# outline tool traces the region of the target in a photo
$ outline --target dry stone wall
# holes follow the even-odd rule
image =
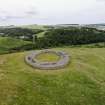
[[[66,53],[62,51],[58,51],[46,50],[43,50],[39,51],[33,51],[25,57],[25,59],[26,63],[32,66],[32,67],[44,70],[49,70],[63,68],[64,67],[69,63],[70,59],[69,55]],[[60,58],[61,59],[56,62],[41,62],[36,59],[36,56],[40,54],[42,54],[43,53],[51,53],[55,54],[60,57]]]

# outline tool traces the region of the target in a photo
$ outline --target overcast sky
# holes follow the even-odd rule
[[[73,24],[77,23],[81,24],[100,23],[105,23],[105,0],[0,0],[0,25],[13,25],[30,24]]]

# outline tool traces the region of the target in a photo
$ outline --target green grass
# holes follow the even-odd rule
[[[101,42],[99,43],[88,44],[78,46],[80,47],[85,47],[90,48],[88,47],[93,48],[98,48],[96,47],[101,48],[105,48],[105,42]]]
[[[37,55],[35,59],[39,60],[37,61],[46,62],[56,62],[61,58],[57,55],[52,53],[42,53],[38,55]]]
[[[44,36],[46,32],[46,31],[42,32],[41,32],[37,34],[37,36],[38,38],[43,37],[44,37]]]
[[[19,27],[31,29],[39,29],[46,30],[46,28],[42,25],[36,25],[32,24],[34,25],[25,25],[19,26]]]
[[[4,55],[0,55],[0,105],[105,105],[105,48],[71,48],[65,47],[67,48],[56,48],[52,50],[59,50],[67,52],[71,57],[71,61],[69,65],[66,67],[62,69],[56,70],[50,71],[52,70],[46,71],[48,70],[42,70],[35,69],[29,66],[24,62],[24,57],[29,53],[27,52],[10,54]]]
[[[0,37],[0,54],[7,53],[8,53],[9,49],[22,46],[22,45],[26,45],[30,43],[31,42],[25,41],[18,39],[7,37]]]

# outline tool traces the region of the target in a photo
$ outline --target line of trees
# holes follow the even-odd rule
[[[0,36],[5,37],[11,37],[25,40],[32,40],[33,36],[33,34],[36,34],[41,32],[44,30],[37,29],[33,29],[21,28],[17,27],[15,28],[0,28]]]
[[[49,30],[49,31],[45,33],[44,37],[38,39],[35,46],[38,48],[42,48],[53,47],[58,46],[73,45],[87,44],[101,42],[105,42],[105,31],[101,31],[94,28],[87,28],[83,27],[85,28],[80,28],[64,29],[55,29]]]
[[[105,31],[101,31],[94,28],[84,28],[86,27],[80,28],[72,28],[74,27],[70,28],[52,29],[47,30],[44,36],[42,37],[38,37],[35,35],[34,37],[31,35],[35,34],[35,29],[34,31],[29,29],[30,30],[26,29],[17,28],[11,29],[5,29],[5,32],[2,28],[2,31],[1,30],[0,28],[0,32],[3,32],[5,33],[4,36],[8,35],[8,37],[17,38],[19,38],[21,36],[29,36],[28,39],[23,39],[26,40],[31,40],[29,41],[30,43],[28,44],[19,46],[8,49],[10,53],[11,52],[14,52],[28,50],[36,49],[40,49],[52,47],[64,46],[75,45],[90,44],[92,43],[105,42]]]

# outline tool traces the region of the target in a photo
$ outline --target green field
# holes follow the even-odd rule
[[[0,37],[0,54],[7,53],[8,53],[11,48],[22,47],[20,46],[26,45],[31,43],[28,41],[24,41],[22,40],[9,37]]]
[[[46,30],[46,28],[42,25],[38,25],[34,24],[36,25],[32,24],[34,25],[26,25],[18,26],[22,28],[35,29],[39,29]]]
[[[42,53],[38,55],[34,58],[41,62],[56,62],[61,58],[57,55],[52,53]]]
[[[37,34],[37,37],[40,38],[44,36],[46,32],[46,31],[42,32],[41,32]]]
[[[24,61],[24,56],[28,54],[28,52],[10,54],[0,55],[0,105],[105,105],[105,48],[72,48],[67,47],[63,48],[56,48],[52,50],[59,50],[67,52],[71,57],[71,61],[69,65],[66,67],[62,69],[56,70],[51,71],[51,70],[42,70],[35,69],[27,65]]]

